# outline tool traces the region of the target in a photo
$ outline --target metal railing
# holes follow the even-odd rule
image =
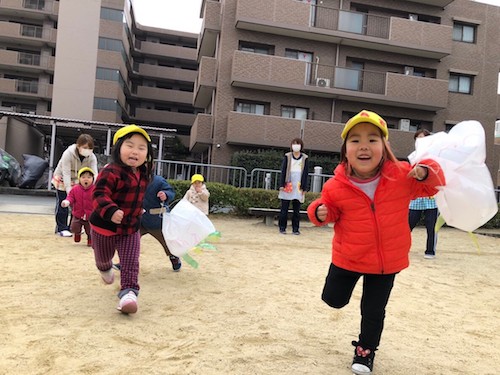
[[[281,170],[254,168],[249,175],[244,167],[237,167],[220,165],[156,159],[155,161],[156,165],[156,173],[168,179],[179,180],[189,180],[193,174],[202,174],[207,181],[222,183],[241,188],[255,188],[279,190],[281,177]],[[310,191],[320,192],[323,185],[332,175],[322,174],[322,167],[315,167],[315,173],[308,173]]]
[[[164,176],[166,179],[183,180],[189,180],[193,174],[202,174],[207,181],[214,182],[225,183],[237,187],[245,187],[247,179],[247,170],[241,167],[234,167],[221,165],[185,162],[166,160],[155,160],[157,170],[157,174]]]

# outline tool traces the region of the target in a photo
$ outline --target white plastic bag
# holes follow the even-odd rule
[[[176,256],[181,257],[215,231],[215,227],[205,214],[185,199],[181,199],[170,212],[163,215],[162,232],[169,249],[172,254]]]
[[[489,171],[485,164],[486,150],[484,129],[478,121],[464,121],[457,124],[447,133],[441,132],[425,137],[417,139],[416,149],[408,158],[411,164],[415,164],[426,157],[437,161],[442,167],[446,180],[446,186],[440,187],[435,197],[439,211],[447,224],[470,233],[483,225],[493,217],[498,212],[498,206],[495,195],[492,179]]]

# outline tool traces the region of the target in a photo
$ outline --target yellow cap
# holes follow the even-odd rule
[[[193,183],[197,181],[204,182],[204,178],[203,175],[199,174],[194,174],[191,178],[191,183]]]
[[[93,170],[91,168],[87,167],[85,167],[81,168],[78,172],[78,177],[79,179],[84,172],[90,172],[94,177],[95,175],[95,174]]]
[[[378,127],[382,132],[385,138],[388,139],[388,135],[389,135],[386,121],[376,113],[367,110],[363,110],[351,118],[347,121],[341,134],[342,139],[345,140],[349,131],[356,125],[360,123],[370,123]]]
[[[121,138],[126,135],[132,133],[138,133],[142,135],[146,138],[148,142],[151,142],[151,139],[147,132],[143,129],[136,125],[129,125],[121,128],[116,132],[113,138],[113,145]]]

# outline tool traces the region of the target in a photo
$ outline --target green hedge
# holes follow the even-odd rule
[[[220,183],[215,183],[207,182],[207,187],[210,192],[210,207],[211,211],[215,210],[217,212],[223,208],[230,209],[230,213],[240,216],[248,216],[248,208],[252,207],[271,208],[280,208],[280,201],[277,196],[278,192],[274,190],[243,188],[237,188],[233,186]],[[181,199],[190,186],[190,182],[183,180],[167,180],[176,191],[176,200]],[[500,212],[482,227],[487,229],[500,228]],[[321,195],[319,193],[306,192],[305,202],[301,205],[301,209],[305,210],[312,201]]]

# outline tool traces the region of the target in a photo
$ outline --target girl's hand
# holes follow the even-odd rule
[[[161,201],[165,201],[167,198],[167,197],[164,191],[159,191],[157,195],[157,196]]]
[[[68,200],[64,200],[61,202],[61,206],[65,208],[69,206],[70,205],[70,201]]]
[[[328,213],[328,208],[323,204],[322,204],[318,206],[316,210],[316,215],[319,220],[323,222],[324,221],[326,220]]]
[[[414,178],[420,181],[424,180],[427,178],[428,174],[428,169],[417,164],[413,169],[409,172],[408,177]]]
[[[112,222],[116,224],[120,224],[123,218],[124,214],[125,213],[121,210],[118,210],[112,215],[111,220]]]

